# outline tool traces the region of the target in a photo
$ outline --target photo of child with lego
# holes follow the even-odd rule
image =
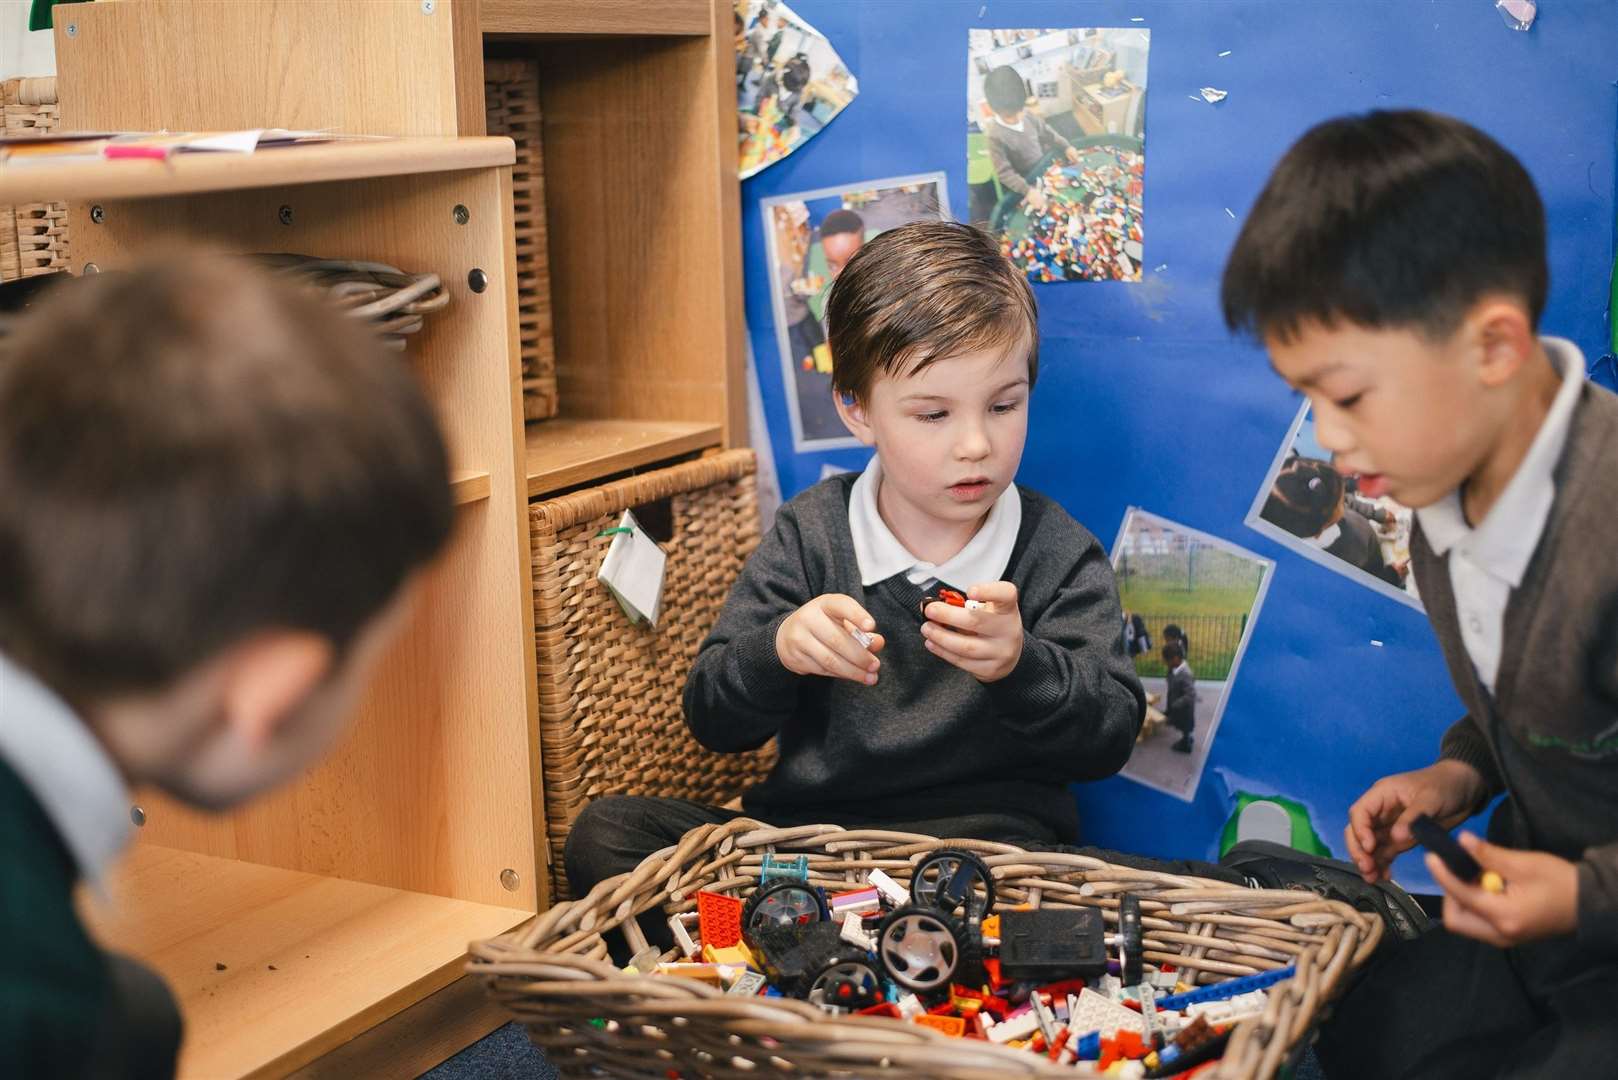
[[[1274,563],[1235,545],[1132,507],[1127,512],[1112,554],[1124,615],[1123,635],[1148,696],[1147,717],[1123,776],[1189,802],[1194,796],[1234,680],[1269,583]]]
[[[733,13],[740,163],[739,178],[746,179],[794,151],[831,121],[858,94],[858,84],[829,42],[780,0],[735,0]]]
[[[970,30],[967,76],[969,218],[999,236],[1005,255],[1034,282],[1140,280],[1143,260],[1144,122],[1150,30],[1138,28]]]
[[[1331,456],[1317,441],[1309,406],[1305,403],[1253,503],[1245,524],[1299,553],[1370,588],[1421,609],[1414,576],[1409,571],[1413,512],[1379,490],[1378,479],[1341,475],[1331,466]]]
[[[795,450],[801,451],[860,446],[837,414],[831,390],[832,361],[824,324],[825,304],[831,283],[866,241],[892,228],[917,220],[940,220],[948,217],[945,173],[941,172],[869,181],[847,188],[829,188],[768,198],[761,203],[771,268],[772,302],[784,382],[787,389]]]

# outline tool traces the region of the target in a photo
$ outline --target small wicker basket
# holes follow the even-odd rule
[[[1142,900],[1146,960],[1176,964],[1186,979],[1208,983],[1297,964],[1296,975],[1271,987],[1264,1015],[1238,1022],[1215,1076],[1223,1080],[1272,1078],[1350,972],[1371,954],[1383,933],[1381,919],[1307,893],[1245,889],[1201,879],[1130,869],[1078,854],[1031,852],[1003,844],[821,826],[775,829],[744,819],[692,829],[677,845],[651,855],[635,871],[601,882],[583,899],[554,906],[528,927],[473,946],[468,970],[482,977],[493,996],[522,1022],[562,1076],[734,1078],[784,1071],[807,1077],[889,1076],[931,1080],[961,1080],[1098,1075],[1085,1066],[1058,1066],[1046,1057],[978,1040],[952,1038],[904,1020],[833,1015],[795,999],[732,996],[699,982],[680,978],[629,976],[611,964],[601,933],[620,926],[637,952],[646,945],[633,916],[656,908],[668,914],[693,910],[698,889],[744,896],[756,887],[765,853],[805,853],[812,882],[835,891],[857,886],[874,867],[907,884],[914,862],[940,847],[970,848],[988,863],[996,880],[997,908],[1092,905],[1116,925],[1119,893],[1132,892]]]
[[[0,205],[0,282],[65,270],[68,266],[68,233],[66,204],[59,202],[14,205]],[[0,81],[0,129],[6,137],[46,134],[56,127],[58,120],[56,81],[54,77],[11,79]]]
[[[510,136],[516,145],[516,161],[512,171],[514,236],[516,252],[518,314],[525,418],[531,421],[556,417],[559,408],[547,245],[538,63],[532,60],[487,59],[484,67],[487,134]]]
[[[713,754],[696,743],[683,723],[683,684],[700,643],[712,627],[743,564],[760,540],[753,451],[736,449],[530,505],[531,550],[539,688],[540,734],[548,838],[554,868],[562,867],[562,850],[572,823],[589,800],[608,794],[658,795],[721,804],[763,778],[774,763],[774,746],[740,756]],[[656,627],[631,625],[596,576],[610,540],[599,533],[617,523],[624,510],[666,500],[672,529],[664,582],[665,609],[679,612]],[[556,897],[567,896],[563,874],[552,873]]]

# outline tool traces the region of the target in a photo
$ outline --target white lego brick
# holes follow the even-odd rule
[[[700,947],[689,931],[686,924],[688,920],[695,926],[698,918],[697,913],[692,912],[671,916],[668,921],[677,946],[684,957],[688,958],[696,956],[700,951]]]
[[[925,1014],[926,1010],[917,996],[912,993],[902,993],[899,998],[897,1004],[903,1019],[913,1019],[918,1016]]]
[[[1220,1001],[1194,1003],[1186,1006],[1185,1013],[1191,1018],[1201,1015],[1211,1024],[1226,1024],[1262,1014],[1267,1004],[1267,995],[1262,989],[1245,993]]]
[[[910,902],[910,894],[908,889],[898,883],[880,869],[872,869],[869,873],[867,879],[870,884],[876,887],[883,898],[892,906],[896,907],[905,905]]]
[[[858,913],[850,912],[844,916],[841,925],[840,936],[842,940],[868,952],[873,952],[877,949],[874,935],[864,929],[862,919]]]
[[[1025,1008],[1010,1015],[1003,1021],[994,1025],[988,1032],[989,1041],[1002,1044],[1015,1040],[1026,1038],[1039,1029],[1039,1022],[1033,1008]]]
[[[1095,1032],[1100,1032],[1104,1036],[1110,1032],[1118,1030],[1129,1030],[1144,1034],[1144,1022],[1141,1015],[1089,988],[1084,988],[1077,997],[1076,1008],[1070,1017],[1068,1026],[1073,1039]]]

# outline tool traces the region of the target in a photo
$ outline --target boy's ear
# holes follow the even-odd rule
[[[1537,341],[1528,314],[1517,300],[1501,297],[1490,297],[1479,302],[1466,320],[1480,349],[1480,374],[1486,386],[1496,387],[1508,383],[1536,353]]]
[[[335,658],[333,644],[323,636],[309,632],[277,630],[263,632],[233,647],[225,665],[222,704],[225,722],[239,734],[245,744],[254,749],[264,746],[281,726],[295,715],[298,708],[332,670]]]
[[[834,390],[833,394],[835,406],[840,417],[847,428],[863,445],[874,446],[874,433],[866,417],[863,403],[852,393],[845,394]]]

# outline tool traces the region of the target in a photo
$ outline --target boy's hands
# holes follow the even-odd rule
[[[1065,157],[1068,162],[1076,165],[1082,163],[1082,156],[1076,148],[1069,146],[1066,150]]]
[[[1047,206],[1047,200],[1043,191],[1037,185],[1029,188],[1024,200],[1035,213],[1043,213]]]
[[[921,630],[929,651],[985,683],[998,681],[1014,670],[1023,650],[1024,630],[1018,608],[1018,590],[1012,582],[1000,581],[971,587],[967,598],[991,605],[986,609],[970,610],[938,602],[929,604],[924,613],[927,619]]]
[[[1392,775],[1379,780],[1351,806],[1345,836],[1350,857],[1368,883],[1386,880],[1393,857],[1415,845],[1408,824],[1424,812],[1448,829],[1466,818],[1483,802],[1487,793],[1482,776],[1473,768],[1459,761],[1446,759],[1420,770]]]
[[[1443,920],[1447,930],[1503,948],[1577,930],[1577,864],[1548,853],[1516,850],[1494,846],[1464,831],[1458,840],[1486,871],[1493,870],[1506,882],[1504,892],[1490,893],[1480,883],[1466,884],[1457,879],[1434,853],[1426,856],[1427,867],[1445,892]]]
[[[880,663],[875,654],[881,651],[885,643],[881,635],[875,633],[875,621],[856,600],[844,594],[826,594],[808,601],[784,621],[777,630],[775,646],[778,657],[787,669],[799,675],[815,675],[843,679],[867,685],[875,684]],[[869,649],[860,644],[849,630],[852,626],[872,636]]]

